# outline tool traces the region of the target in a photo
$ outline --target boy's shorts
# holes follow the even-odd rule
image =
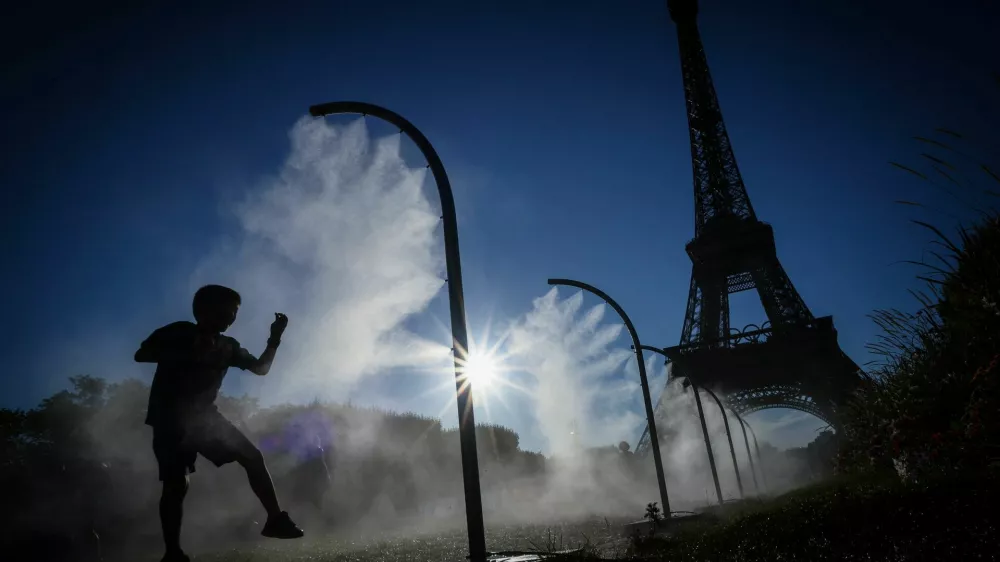
[[[234,425],[217,410],[201,414],[196,418],[176,426],[154,426],[153,447],[159,470],[160,481],[184,477],[195,471],[195,460],[199,454],[219,466],[251,457],[259,452],[257,447]]]

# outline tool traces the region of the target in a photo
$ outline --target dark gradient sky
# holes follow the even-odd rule
[[[477,333],[488,320],[523,315],[551,276],[580,278],[606,289],[628,310],[646,342],[669,346],[679,338],[691,266],[682,248],[693,232],[691,170],[675,30],[661,1],[526,2],[384,1],[358,2],[151,2],[19,7],[3,22],[4,69],[0,103],[6,148],[2,155],[4,302],[0,404],[25,407],[65,384],[69,375],[149,376],[128,364],[136,343],[157,325],[187,315],[186,280],[210,247],[236,224],[225,211],[243,187],[277,170],[288,151],[288,128],[314,103],[347,98],[381,104],[406,116],[434,142],[452,176],[460,216],[470,324]],[[876,307],[909,306],[913,270],[892,262],[919,257],[929,237],[906,221],[916,216],[949,224],[944,212],[963,213],[953,202],[886,164],[890,160],[915,161],[921,148],[907,138],[943,126],[977,135],[997,128],[998,13],[995,2],[954,0],[947,11],[939,1],[835,2],[703,0],[699,24],[736,155],[757,213],[775,228],[780,259],[815,315],[834,314],[844,349],[860,363],[876,330],[864,316]],[[733,325],[761,321],[763,312],[750,294],[734,297]],[[930,214],[892,204],[905,197],[936,207]],[[427,314],[448,318],[440,295]]]

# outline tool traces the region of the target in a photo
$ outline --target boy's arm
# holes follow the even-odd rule
[[[275,321],[271,324],[270,336],[267,342],[267,346],[259,358],[254,357],[251,353],[237,344],[237,349],[234,355],[233,366],[249,371],[259,376],[263,376],[267,375],[269,371],[282,335],[287,325],[288,320],[286,315],[279,313],[275,313]]]
[[[272,343],[270,339],[264,351],[259,358],[254,356],[247,349],[240,347],[236,350],[233,362],[233,366],[249,371],[259,376],[264,376],[268,374],[276,352],[277,347],[277,343]]]

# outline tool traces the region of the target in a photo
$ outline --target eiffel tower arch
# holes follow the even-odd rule
[[[673,367],[674,376],[687,376],[725,396],[728,403],[740,415],[770,408],[790,408],[809,413],[837,427],[838,410],[860,379],[860,368],[841,350],[831,316],[815,318],[791,282],[778,258],[772,226],[758,219],[745,188],[725,126],[696,22],[698,0],[667,0],[668,10],[677,28],[692,159],[695,211],[695,236],[685,247],[693,265],[685,317],[679,345],[664,349]],[[755,289],[767,318],[763,323],[738,329],[730,325],[729,294]],[[644,455],[650,446],[647,427],[635,450]],[[655,409],[655,421],[664,418],[662,395]]]

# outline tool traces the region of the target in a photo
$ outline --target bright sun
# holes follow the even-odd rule
[[[469,355],[464,371],[466,377],[472,385],[474,389],[485,389],[491,387],[497,373],[497,364],[495,360],[492,356],[474,352]]]
[[[442,407],[441,416],[455,404],[455,378],[456,374],[459,384],[459,396],[471,390],[470,399],[473,394],[477,402],[482,405],[489,417],[491,403],[509,409],[505,396],[511,391],[530,395],[530,391],[516,383],[509,375],[517,372],[515,367],[507,364],[508,355],[499,351],[506,339],[502,338],[488,346],[484,344],[489,341],[488,330],[478,342],[470,338],[468,354],[460,354],[457,348],[451,350],[456,372],[450,366],[447,370],[453,377],[442,377],[442,386],[431,389],[427,392],[436,392],[450,387],[449,398]]]

